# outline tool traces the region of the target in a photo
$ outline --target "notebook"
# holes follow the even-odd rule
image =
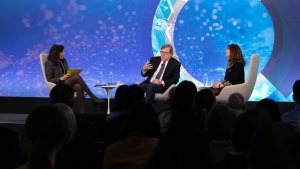
[[[69,68],[67,71],[67,74],[74,75],[79,75],[81,73],[82,69]]]

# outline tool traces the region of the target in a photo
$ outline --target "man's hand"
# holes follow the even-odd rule
[[[142,72],[144,73],[148,70],[152,69],[153,68],[152,63],[151,65],[149,61],[147,61],[143,67]]]
[[[162,81],[158,79],[152,79],[154,80],[150,83],[158,85],[162,85]]]

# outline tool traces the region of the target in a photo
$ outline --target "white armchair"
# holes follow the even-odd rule
[[[244,96],[244,100],[245,102],[248,101],[249,97],[250,97],[252,92],[254,88],[258,73],[258,69],[260,57],[258,54],[254,54],[251,56],[248,74],[247,79],[245,82],[245,83],[235,85],[227,86],[221,90],[220,94],[216,97],[216,101],[222,103],[227,103],[228,101],[229,96],[233,93],[239,93],[243,95]]]
[[[163,93],[156,93],[154,99],[156,101],[168,101],[169,99],[169,95],[170,91],[174,88],[176,88],[176,86],[177,85],[173,84]]]
[[[40,61],[42,72],[44,79],[45,82],[49,92],[51,91],[51,89],[57,84],[48,81],[46,77],[45,70],[45,64],[47,60],[48,54],[40,54]]]

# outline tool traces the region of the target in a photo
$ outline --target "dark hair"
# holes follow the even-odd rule
[[[51,102],[54,104],[57,103],[63,103],[71,107],[73,106],[74,100],[74,91],[72,87],[66,84],[61,83],[59,84],[58,84],[52,88],[49,95],[50,95]]]
[[[64,51],[64,47],[63,45],[59,45],[55,44],[53,45],[52,45],[48,54],[48,60],[50,60],[54,62],[54,63],[58,63],[57,62],[59,59],[59,54]]]
[[[0,142],[0,160],[1,168],[9,168],[7,169],[17,168],[23,161],[23,154],[20,145],[18,134],[15,130],[0,125],[0,133],[1,137]]]
[[[257,130],[264,125],[270,123],[270,120],[266,112],[261,109],[250,109],[252,110],[247,110],[247,111],[238,116],[235,127],[233,131],[233,134],[232,139],[234,147],[237,152],[243,152],[243,153],[247,152],[249,145],[251,139]]]
[[[192,120],[193,118],[192,107],[194,95],[196,94],[197,90],[197,89],[194,83],[190,81],[185,80],[181,82],[180,82],[176,88],[174,94],[172,98],[171,108],[173,113],[172,112],[171,119],[171,123],[174,124],[177,122],[181,121]]]
[[[261,100],[257,103],[256,107],[259,108],[261,108],[265,109],[268,113],[268,115],[271,121],[274,122],[281,122],[281,114],[279,108],[277,104],[274,100],[266,98]]]
[[[171,44],[166,44],[162,46],[161,49],[169,48],[170,49],[170,53],[173,54],[173,48]]]
[[[127,87],[124,92],[123,97],[124,98],[122,98],[124,102],[122,103],[124,103],[123,107],[126,111],[130,110],[133,105],[137,102],[139,102],[143,100],[144,98],[144,92],[142,88],[137,85],[132,85],[128,87]]]
[[[144,134],[150,137],[160,137],[160,126],[158,118],[156,113],[154,109],[151,104],[143,102],[136,102],[132,107],[129,113],[128,121],[127,126],[127,133],[132,132],[139,132]]]
[[[244,99],[243,95],[242,95],[239,93],[234,93],[230,95],[228,99],[228,101],[229,107],[233,109],[234,110],[240,110],[244,111],[245,107]]]
[[[26,120],[26,124],[25,124],[23,133],[25,138],[30,141],[32,147],[29,153],[29,168],[52,168],[49,160],[49,153],[56,149],[59,150],[66,138],[68,129],[67,123],[67,119],[63,113],[59,112],[57,108],[53,106],[41,106],[34,109],[28,116]]]
[[[233,129],[235,125],[236,120],[236,116],[234,112],[226,105],[220,104],[222,105],[215,105],[210,112],[206,120],[205,127],[205,131],[209,137],[210,139],[223,140],[221,139],[229,140],[231,137],[231,132]]]
[[[243,64],[244,65],[246,64],[245,60],[244,60],[242,52],[240,48],[237,44],[230,44],[227,46],[227,50],[228,49],[230,50],[229,65],[231,65],[237,62],[239,62]]]
[[[252,140],[250,150],[248,154],[248,158],[249,166],[253,169],[296,169],[300,168],[300,131],[295,127],[288,124],[273,123],[262,127],[256,134]]]
[[[196,122],[198,126],[202,129],[204,128],[205,121],[207,117],[208,114],[213,106],[216,102],[216,98],[214,94],[211,89],[202,89],[195,94],[193,101],[193,109]]]
[[[293,86],[293,97],[294,101],[300,103],[300,80],[296,80]]]
[[[196,126],[192,123],[181,123],[177,124],[169,130],[163,135],[158,144],[156,150],[151,159],[145,169],[165,169],[169,168],[176,169],[184,169],[182,168],[194,169],[198,168],[209,169],[213,168],[213,157],[209,148],[209,144],[203,132]]]
[[[113,111],[115,111],[122,112],[124,108],[124,100],[123,96],[125,91],[128,87],[128,85],[122,85],[118,87],[116,91],[114,100],[113,105]]]

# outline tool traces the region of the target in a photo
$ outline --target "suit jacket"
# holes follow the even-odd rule
[[[176,84],[179,80],[180,75],[180,71],[181,63],[175,59],[174,58],[170,58],[164,73],[162,79],[164,82],[165,83],[164,90],[167,90],[172,84]],[[141,73],[143,77],[146,77],[147,75],[147,79],[144,82],[150,83],[151,78],[159,66],[159,65],[161,61],[161,57],[151,57],[150,60],[151,65],[152,63],[153,68],[149,70],[144,74]]]
[[[49,60],[45,63],[45,71],[46,77],[49,82],[58,83],[60,82],[59,78],[64,75],[62,70],[59,64],[60,63],[56,64],[53,61]],[[62,62],[66,70],[68,70],[68,64],[66,59],[65,58]]]

